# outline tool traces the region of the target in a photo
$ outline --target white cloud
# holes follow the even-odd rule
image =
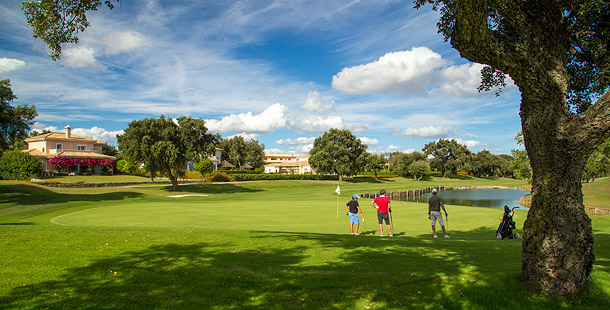
[[[285,154],[288,153],[284,150],[275,148],[267,149],[267,148],[264,150],[265,154]]]
[[[320,94],[316,91],[310,91],[307,96],[305,101],[301,107],[302,110],[321,114],[334,110],[334,105],[335,101],[333,100],[330,102],[323,102]]]
[[[153,45],[153,41],[147,36],[137,32],[133,31],[122,31],[120,32],[114,32],[107,35],[102,38],[100,42],[106,46],[104,50],[106,55],[114,55],[120,53],[129,51],[137,48],[144,47],[149,47]]]
[[[457,138],[456,141],[457,142],[460,144],[466,145],[469,148],[479,147],[481,146],[485,146],[488,145],[484,143],[479,141],[473,140],[464,140],[460,138]]]
[[[246,142],[252,140],[257,140],[257,138],[261,135],[254,133],[250,134],[248,133],[242,132],[244,133],[239,133],[228,137],[225,139],[231,139],[236,136],[240,136],[243,137]]]
[[[73,134],[87,138],[93,139],[110,144],[116,145],[117,141],[116,136],[124,133],[124,130],[112,131],[107,131],[106,129],[94,126],[90,128],[72,128],[71,131]],[[32,126],[32,130],[40,131],[44,130],[48,130],[52,132],[65,132],[65,128],[60,129],[55,126],[48,126],[44,124],[39,122],[35,122]]]
[[[3,73],[21,69],[25,67],[26,63],[24,61],[16,59],[4,58],[0,58],[0,73]]]
[[[68,48],[62,51],[62,55],[61,62],[67,66],[73,68],[85,68],[87,67],[98,70],[105,70],[106,68],[97,61],[95,56],[99,53],[92,47],[88,47],[80,45],[74,47]]]
[[[330,116],[326,117],[318,116],[310,116],[299,120],[293,127],[294,130],[299,132],[306,133],[324,132],[332,128],[343,129],[344,125],[342,117],[338,116]]]
[[[298,137],[300,138],[292,139],[281,139],[276,141],[277,144],[284,145],[298,145],[309,144],[313,144],[316,138],[314,137]]]
[[[213,119],[205,120],[206,126],[210,132],[229,132],[234,131],[238,132],[259,133],[266,133],[281,129],[288,127],[290,120],[292,117],[287,106],[277,103],[270,106],[259,114],[254,115],[250,112],[237,114],[233,114],[224,117],[220,120]]]
[[[451,66],[444,69],[438,73],[437,80],[441,87],[430,90],[430,95],[441,94],[449,94],[461,97],[472,97],[478,95],[477,87],[481,84],[481,70],[484,66],[477,63],[472,63],[456,66]]]
[[[368,146],[375,145],[379,144],[379,140],[375,138],[361,137],[360,136],[361,143],[368,145]]]
[[[297,145],[296,152],[298,154],[308,154],[311,150],[313,147],[313,143],[311,144],[306,144],[298,146]]]
[[[425,47],[417,47],[409,51],[401,51],[386,54],[374,62],[349,68],[345,68],[332,78],[332,87],[346,94],[358,94],[375,93],[396,92],[407,93],[424,91],[427,82],[427,78],[435,69],[444,65],[445,61],[441,57],[441,55]]]
[[[419,137],[424,138],[441,138],[450,137],[461,131],[456,128],[446,127],[442,127],[426,126],[428,127],[416,128],[410,128],[403,130],[394,130],[394,134],[403,136],[411,138]]]
[[[112,131],[107,131],[106,129],[95,126],[91,128],[73,128],[71,133],[85,137],[98,140],[110,144],[116,144],[116,135],[124,134],[124,130]]]
[[[353,124],[351,131],[354,133],[363,133],[367,132],[369,128],[366,125],[362,124],[355,124],[354,126]]]

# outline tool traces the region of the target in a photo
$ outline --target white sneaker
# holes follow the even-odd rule
[[[388,235],[391,237],[393,237],[393,234]]]
[[[379,235],[382,237],[385,235],[381,234]]]
[[[434,238],[438,238],[437,235],[434,235]]]
[[[444,235],[444,238],[450,238],[450,236],[448,235]]]
[[[354,233],[354,235],[360,235],[358,233]]]

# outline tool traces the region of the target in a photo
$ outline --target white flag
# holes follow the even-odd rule
[[[340,194],[340,188],[338,184],[336,191],[335,191],[339,196]]]

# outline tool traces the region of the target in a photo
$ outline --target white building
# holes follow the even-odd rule
[[[304,174],[309,173],[316,174],[315,169],[308,163],[309,155],[303,156],[298,156],[287,154],[265,154],[265,160],[264,173],[271,173],[294,174]]]

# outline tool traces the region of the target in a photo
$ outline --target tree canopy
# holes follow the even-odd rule
[[[382,170],[388,161],[382,154],[373,154],[366,152],[364,156],[363,155],[364,163],[364,168],[370,171],[373,171],[376,179],[378,176],[377,172]]]
[[[205,154],[209,147],[217,142],[214,135],[208,134],[203,120],[184,116],[177,119],[165,118],[162,114],[161,118],[150,118],[131,121],[123,134],[117,136],[120,151],[124,154],[128,161],[144,165],[144,169],[154,175],[158,172],[162,173],[170,179],[174,191],[178,190],[178,177],[183,174],[187,161],[199,158],[199,154]]]
[[[352,176],[363,169],[364,157],[367,146],[361,143],[360,139],[356,137],[348,130],[343,130],[332,128],[321,136],[315,139],[313,148],[309,152],[310,156],[309,163],[317,169],[317,172],[335,173],[339,175],[340,179],[344,176]]]
[[[223,157],[228,161],[237,167],[240,167],[246,164],[248,164],[254,168],[262,168],[264,165],[264,144],[259,144],[258,140],[250,140],[246,142],[243,136],[238,135],[228,139],[220,140],[219,147],[223,149]]]
[[[455,139],[440,139],[437,141],[426,144],[422,150],[425,155],[432,155],[431,166],[434,168],[439,169],[444,177],[446,173],[446,170],[451,170],[454,174],[460,169],[470,152],[466,146],[458,143]]]
[[[48,55],[54,60],[59,60],[62,48],[60,44],[69,43],[79,43],[78,33],[84,31],[90,24],[87,19],[86,13],[89,11],[95,11],[104,4],[111,9],[115,8],[113,2],[118,2],[121,0],[105,0],[102,5],[102,0],[42,0],[38,1],[24,1],[22,7],[28,22],[33,27],[33,37],[42,39],[47,45],[51,51]]]
[[[0,80],[0,151],[6,150],[11,148],[15,145],[22,145],[18,143],[28,136],[28,132],[34,122],[34,118],[38,115],[34,106],[24,105],[20,105],[16,107],[11,106],[11,102],[17,98],[13,93],[11,87],[10,80],[6,79],[4,80]]]

